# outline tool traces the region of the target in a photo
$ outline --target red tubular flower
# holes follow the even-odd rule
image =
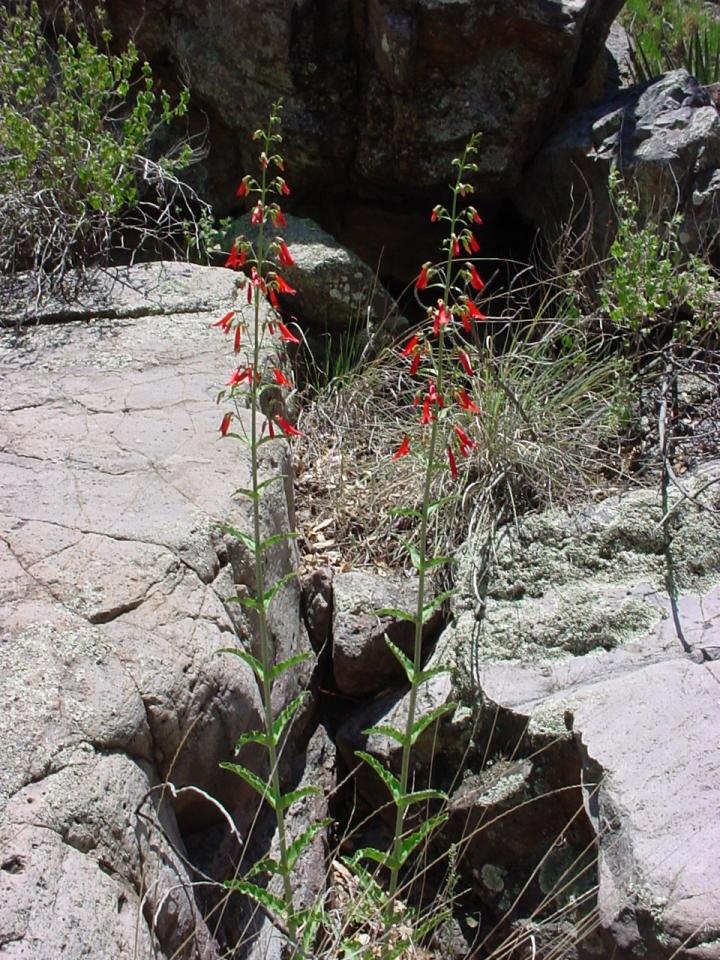
[[[478,320],[484,320],[488,317],[481,311],[479,309],[473,300],[467,297],[465,305],[470,316]]]
[[[473,449],[475,449],[477,445],[476,441],[472,440],[463,429],[458,426],[454,426],[454,431],[459,441],[460,447],[460,451],[463,457],[467,457],[469,452]]]
[[[277,285],[278,291],[285,294],[294,295],[297,291],[279,274],[275,274],[275,281]]]
[[[234,387],[251,378],[252,366],[249,366],[244,369],[238,367],[226,382],[226,386]]]
[[[431,381],[427,393],[428,399],[432,402],[436,403],[441,409],[443,406],[443,401],[442,397],[438,394],[437,389],[435,383]]]
[[[469,313],[467,309],[465,309],[460,313],[460,317],[462,321],[464,331],[467,333],[471,333],[471,326]]]
[[[228,433],[232,420],[233,414],[229,412],[224,415],[219,429],[222,436],[224,436]]]
[[[480,246],[473,234],[470,232],[467,238],[466,243],[466,248],[469,252],[476,253],[480,250]]]
[[[430,401],[428,397],[426,397],[423,403],[423,409],[421,417],[421,423],[424,425],[428,425],[431,421],[430,405]]]
[[[408,356],[414,352],[419,343],[419,338],[417,335],[413,335],[401,352],[401,356]]]
[[[281,339],[285,342],[291,342],[289,343],[299,344],[300,342],[299,338],[279,319],[278,324]]]
[[[285,196],[290,196],[291,192],[290,188],[283,179],[280,183],[280,187],[281,193]]]
[[[286,436],[303,436],[302,432],[296,428],[287,420],[283,416],[276,415],[274,419],[277,425]]]
[[[250,304],[252,303],[252,284],[247,284],[247,303]]]
[[[278,259],[281,265],[288,267],[293,266],[295,262],[291,255],[289,250],[284,240],[281,238],[279,241],[280,250]]]
[[[479,215],[476,210],[473,209],[472,214],[472,218],[473,222],[479,225],[482,225],[484,221],[483,220]]]
[[[470,360],[467,354],[464,350],[459,350],[458,358],[462,367],[466,374],[470,377],[474,376],[474,372],[471,365]]]
[[[393,454],[391,458],[393,460],[397,460],[409,454],[410,448],[410,441],[408,436],[405,436],[397,450]]]
[[[416,351],[413,356],[411,364],[409,370],[410,375],[413,376],[417,373],[420,364],[421,358],[421,351]]]
[[[232,320],[235,315],[235,311],[229,311],[218,321],[212,324],[211,326],[221,328],[226,334],[229,330],[230,326]]]
[[[430,221],[435,223],[438,219],[438,212],[437,208],[434,208],[431,213]]]
[[[259,203],[253,210],[251,217],[251,225],[259,225],[263,221],[264,217],[263,204]]]
[[[453,244],[452,248],[453,252],[453,256],[457,258],[460,254],[460,244],[458,238],[453,238]]]
[[[461,389],[458,394],[458,402],[461,408],[473,413],[480,413],[480,409],[469,396],[465,389]]]
[[[224,266],[233,269],[241,267],[245,264],[247,257],[247,252],[243,249],[238,250],[236,244],[233,245]]]
[[[473,264],[469,264],[470,274],[470,282],[472,287],[476,290],[480,292],[485,289],[485,284]]]
[[[239,351],[241,338],[242,329],[239,325],[235,330],[234,343],[234,352],[236,353]]]
[[[284,386],[289,388],[292,387],[292,384],[281,370],[276,367],[273,371],[274,380],[277,385]]]
[[[451,315],[442,300],[437,300],[438,308],[434,316],[433,333],[435,336],[439,336],[440,328],[448,324],[451,319]]]
[[[272,221],[275,226],[287,227],[287,223],[281,209],[277,206],[275,206],[271,214]]]
[[[279,309],[279,302],[277,296],[273,287],[268,287],[268,297],[271,304],[275,309]]]
[[[246,196],[249,192],[248,181],[247,183],[248,178],[246,176],[240,183],[237,188],[236,192],[236,196],[240,199]]]
[[[419,275],[416,281],[416,289],[421,290],[426,288],[428,283],[430,263],[425,263],[422,267]]]
[[[458,475],[458,471],[454,455],[452,450],[449,445],[447,448],[447,453],[451,475],[453,479],[456,479]]]

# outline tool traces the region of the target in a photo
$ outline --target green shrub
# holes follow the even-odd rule
[[[135,230],[129,241],[135,248],[149,237],[160,242],[180,238],[183,229],[177,210],[207,213],[192,192],[178,181],[176,175],[197,157],[187,142],[153,161],[151,149],[159,129],[188,112],[188,92],[183,91],[174,105],[165,91],[158,92],[150,68],[132,43],[115,55],[106,48],[111,38],[99,9],[95,25],[65,19],[66,34],[46,37],[38,5],[34,2],[13,4],[0,11],[0,215],[4,224],[0,244],[0,271],[10,277],[23,270],[32,270],[42,290],[60,285],[70,270],[107,257],[120,228]]]
[[[720,80],[720,22],[701,0],[627,0],[621,19],[631,39],[633,71],[636,82],[644,82],[664,72],[683,67],[705,85]]]

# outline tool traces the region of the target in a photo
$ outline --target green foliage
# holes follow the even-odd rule
[[[703,84],[715,83],[720,79],[720,23],[708,5],[700,0],[627,0],[621,19],[631,39],[632,47],[633,71],[637,82],[644,82],[664,72],[683,67]]]
[[[612,171],[609,186],[617,218],[617,229],[599,289],[601,307],[612,323],[615,330],[627,343],[638,349],[646,342],[648,335],[664,326],[671,328],[676,339],[692,339],[709,328],[712,322],[710,307],[717,292],[717,285],[709,265],[696,256],[688,256],[683,253],[679,239],[681,221],[677,215],[662,225],[649,218],[643,219],[638,203],[624,186],[618,171]]]
[[[113,232],[145,201],[160,199],[146,187],[152,176],[158,185],[192,163],[195,154],[187,143],[154,162],[147,158],[159,130],[188,111],[188,91],[183,91],[174,105],[165,91],[158,92],[149,64],[141,61],[134,43],[115,55],[107,49],[111,34],[102,24],[102,7],[95,13],[100,18],[97,32],[82,22],[67,22],[67,35],[60,32],[52,43],[45,34],[37,2],[11,4],[0,10],[0,206],[5,224],[0,244],[0,270],[9,274],[28,267],[59,280],[69,268],[83,265],[107,249]],[[147,223],[151,206],[143,208],[139,218]],[[175,222],[178,235],[183,225]]]

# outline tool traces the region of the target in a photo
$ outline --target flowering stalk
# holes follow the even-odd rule
[[[220,764],[247,782],[275,812],[279,859],[267,857],[253,867],[248,879],[229,881],[228,886],[255,899],[277,919],[295,948],[303,919],[295,909],[290,878],[298,857],[326,822],[317,822],[293,841],[286,830],[286,812],[295,801],[317,791],[310,787],[283,794],[277,759],[284,735],[304,697],[298,696],[275,717],[271,700],[275,680],[307,657],[302,653],[275,665],[267,615],[274,597],[294,573],[268,586],[265,579],[264,554],[279,542],[295,536],[291,532],[262,537],[260,507],[265,490],[274,478],[261,480],[260,449],[267,442],[300,434],[287,417],[273,409],[265,419],[260,408],[264,393],[292,388],[292,378],[282,368],[285,344],[300,342],[280,317],[278,296],[296,293],[278,271],[277,265],[291,266],[294,260],[283,238],[268,239],[267,222],[285,223],[277,198],[291,193],[284,178],[274,171],[284,171],[282,157],[275,151],[282,140],[280,133],[280,101],[273,106],[267,129],[256,130],[254,139],[260,141],[260,179],[245,175],[237,189],[237,197],[252,200],[251,223],[258,228],[253,241],[241,236],[235,241],[226,262],[226,267],[248,271],[240,282],[253,309],[251,328],[248,332],[239,311],[231,311],[215,324],[232,339],[235,355],[241,355],[244,339],[249,331],[249,344],[240,363],[228,379],[221,397],[233,401],[235,410],[224,414],[220,426],[221,437],[233,436],[249,446],[251,465],[251,488],[239,492],[252,502],[252,536],[228,526],[224,530],[242,541],[254,556],[255,596],[232,598],[255,612],[259,638],[259,658],[239,647],[224,651],[240,657],[255,673],[262,695],[265,728],[242,735],[235,748],[238,753],[248,743],[261,745],[267,752],[269,783],[238,762]],[[282,898],[249,879],[260,873],[274,873],[282,878]],[[249,430],[244,425],[239,411],[241,398],[249,405]],[[275,406],[284,409],[284,404],[275,401]]]
[[[427,555],[428,522],[436,505],[432,500],[433,481],[440,470],[448,469],[453,480],[459,475],[456,456],[466,458],[477,445],[463,425],[451,421],[459,416],[470,430],[468,415],[480,412],[471,395],[474,373],[468,353],[462,348],[464,334],[472,331],[472,323],[486,318],[474,301],[485,285],[473,264],[457,265],[461,250],[473,253],[480,247],[473,233],[473,225],[482,222],[474,207],[461,208],[461,200],[474,189],[463,179],[478,168],[471,158],[477,151],[479,135],[472,136],[461,158],[452,161],[457,168],[450,211],[439,205],[433,210],[431,220],[447,223],[448,233],[443,245],[446,251],[444,266],[423,265],[416,282],[417,293],[435,296],[435,304],[426,311],[429,330],[415,333],[399,353],[410,362],[410,375],[422,377],[424,388],[416,398],[424,437],[425,467],[421,509],[402,511],[416,518],[419,525],[418,548],[407,544],[412,563],[418,573],[418,600],[414,616],[398,609],[378,611],[411,621],[415,627],[412,660],[386,638],[386,642],[405,670],[410,685],[406,722],[403,730],[385,726],[365,731],[390,737],[402,747],[400,776],[396,776],[373,756],[361,751],[357,754],[373,768],[391,792],[395,810],[394,837],[390,852],[366,848],[356,853],[353,860],[372,859],[390,870],[385,921],[388,928],[394,924],[400,872],[415,849],[443,822],[446,816],[442,811],[409,832],[405,829],[409,810],[414,804],[448,800],[440,790],[410,790],[410,763],[412,750],[421,734],[452,706],[445,704],[417,719],[419,689],[440,670],[422,670],[423,628],[435,611],[449,596],[449,591],[426,601],[430,570],[446,562],[446,558]],[[446,395],[452,368],[465,382],[454,396]],[[411,438],[406,435],[392,456],[395,461],[411,453]]]

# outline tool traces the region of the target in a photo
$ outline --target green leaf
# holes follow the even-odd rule
[[[415,623],[416,619],[414,615],[406,611],[399,608],[388,607],[373,610],[374,614],[379,617],[389,617],[410,622]]]
[[[312,824],[295,839],[290,845],[287,850],[287,868],[289,873],[293,870],[299,857],[307,846],[312,842],[316,835],[333,822],[330,818],[325,818]]]
[[[420,686],[436,676],[446,673],[451,673],[450,668],[446,667],[434,667],[423,671],[417,676],[417,685]]]
[[[322,793],[320,788],[312,786],[306,786],[281,796],[278,806],[281,811],[283,811],[290,807],[295,802],[309,796],[315,796]]]
[[[447,703],[433,708],[414,722],[411,732],[411,745],[415,745],[418,739],[425,729],[440,718],[444,714],[454,709],[455,704],[451,703]]]
[[[403,866],[413,851],[432,833],[443,823],[448,819],[447,814],[444,813],[433,816],[421,824],[419,828],[401,841],[399,856],[400,866]]]
[[[240,605],[260,612],[263,608],[263,602],[251,596],[244,596],[236,595],[231,597],[227,598],[227,602],[232,602],[240,604]]]
[[[289,531],[281,533],[275,534],[262,541],[259,548],[260,552],[263,553],[268,549],[278,543],[284,542],[298,537],[298,533],[294,531]]]
[[[259,731],[251,731],[240,736],[236,742],[235,747],[236,754],[246,745],[250,743],[259,744],[263,746],[268,747],[270,743],[270,739],[267,733]]]
[[[436,609],[443,605],[442,604],[457,592],[454,590],[448,590],[440,594],[427,603],[423,608],[423,624],[427,623],[431,618]]]
[[[269,672],[269,679],[271,683],[279,676],[296,665],[312,658],[312,654],[307,653],[298,653],[274,666]]]
[[[273,857],[267,856],[254,864],[249,870],[246,876],[251,877],[264,873],[269,873],[275,875],[282,874],[281,864]]]
[[[351,858],[347,861],[351,869],[355,869],[362,860],[370,860],[384,866],[389,863],[390,856],[387,852],[383,852],[371,847],[366,847],[356,851]]]
[[[264,680],[265,672],[262,663],[251,654],[244,650],[239,648],[221,648],[217,653],[227,653],[236,656],[243,661],[250,667],[262,683]]]
[[[233,880],[229,880],[225,882],[225,888],[245,895],[253,899],[262,906],[266,908],[270,913],[280,918],[284,918],[287,914],[287,906],[282,898],[271,893],[265,889],[247,881]]]
[[[432,517],[436,512],[447,504],[454,501],[457,497],[453,496],[447,496],[431,502],[428,505],[428,518]]]
[[[378,759],[363,751],[355,751],[355,755],[366,762],[376,773],[386,786],[391,794],[395,802],[401,794],[400,782]]]
[[[287,574],[274,583],[265,593],[263,598],[266,610],[269,607],[270,603],[274,597],[285,584],[291,580],[297,577],[297,572],[294,571]]]
[[[253,537],[231,525],[226,523],[218,523],[217,525],[218,529],[240,541],[247,546],[250,551],[254,554],[256,549],[256,543]]]
[[[415,682],[415,672],[414,665],[404,652],[390,640],[386,634],[384,638],[387,645],[404,670],[408,680],[411,685]]]
[[[296,712],[307,697],[307,692],[303,692],[286,706],[273,721],[273,737],[276,745],[278,743],[285,727],[292,719]]]
[[[404,517],[412,517],[419,520],[423,519],[421,511],[409,508],[393,508],[388,511],[391,516]]]
[[[270,791],[270,786],[253,772],[240,764],[224,761],[219,764],[220,767],[233,773],[238,776],[250,785],[260,795],[261,799],[267,801],[274,810],[276,806],[275,799]]]
[[[407,739],[405,735],[391,726],[383,725],[376,725],[364,730],[363,733],[368,736],[373,735],[385,736],[393,740],[402,746],[405,746]]]
[[[420,803],[424,803],[430,800],[436,800],[447,801],[447,796],[444,792],[432,789],[427,789],[406,794],[398,800],[398,806],[404,809],[412,805]]]

